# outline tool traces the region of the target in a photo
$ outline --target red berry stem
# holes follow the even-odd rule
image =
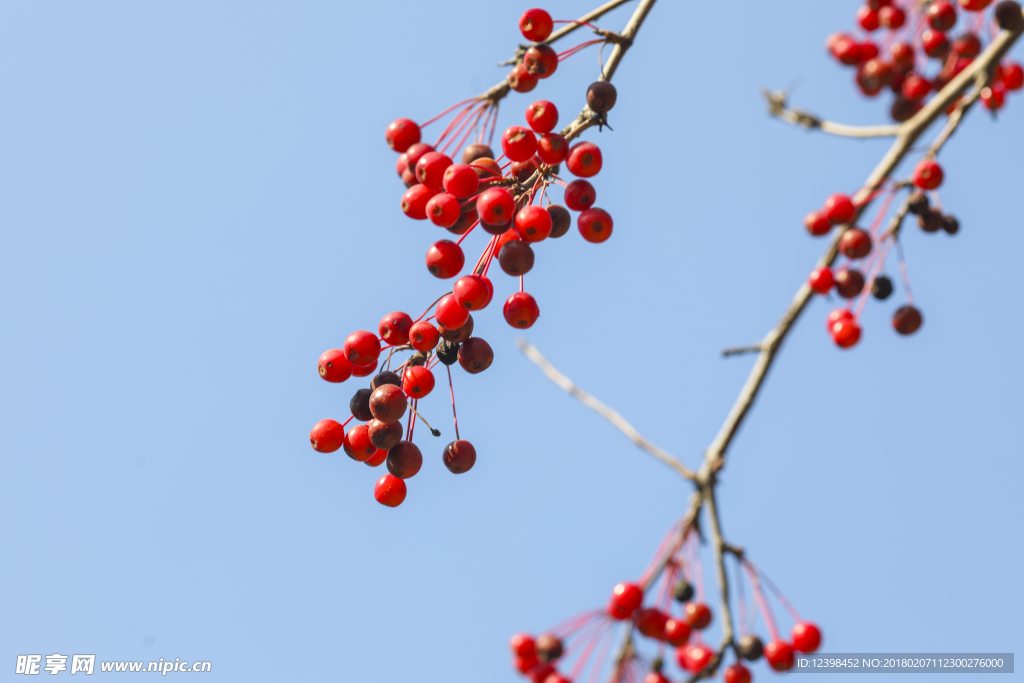
[[[585,26],[593,29],[598,31],[598,27],[590,22],[575,20],[552,20],[552,23],[559,23],[574,24],[578,26]]]
[[[743,560],[748,564],[755,569],[760,579],[764,583],[780,602],[794,620],[798,623],[804,622],[796,610],[764,572],[756,567],[748,560]]]
[[[763,618],[767,626],[773,641],[780,640],[776,625],[769,606],[762,593],[757,575],[750,564],[744,561],[743,566],[748,575],[754,594],[756,602],[760,609]]]
[[[519,279],[520,281],[520,292],[524,292],[524,275],[520,275]]]
[[[458,428],[456,408],[453,385],[450,367],[446,365],[446,369],[448,377],[453,417],[454,430],[456,435],[456,441],[460,440],[459,432]]]
[[[342,427],[343,428],[349,424],[354,418],[356,416],[352,415],[354,416],[351,416],[341,425]]]
[[[458,112],[449,123],[435,143],[432,147],[437,148],[440,144],[459,123],[477,105],[475,98],[471,103]]]
[[[451,124],[453,127],[460,117],[464,117],[458,127],[451,134],[451,136],[445,144],[439,151],[445,153],[452,143],[466,128],[472,121],[475,125],[487,104],[481,105],[472,105],[461,112]],[[473,117],[473,112],[478,106],[481,109],[474,121]],[[461,143],[455,147],[456,151],[461,148]],[[471,127],[467,134],[472,131]]]
[[[906,265],[901,242],[896,238],[895,245],[897,256],[898,264],[905,293],[908,304],[914,305],[914,301],[910,285],[909,277]]]
[[[737,590],[737,605],[738,615],[737,620],[738,632],[741,637],[745,635],[749,631],[753,631],[753,624],[747,627],[747,610],[745,592],[743,586],[742,566],[737,562],[736,569],[736,578],[735,583]]]
[[[422,320],[441,300],[446,296],[453,292],[449,291],[439,297],[417,318],[413,322],[418,322]]]
[[[472,125],[467,129],[462,137],[455,146],[455,151],[462,149],[472,133],[479,130],[479,124],[481,119],[489,108],[486,104],[480,108]],[[448,143],[445,144],[444,150],[448,149]]]
[[[570,57],[585,48],[595,44],[608,42],[604,39],[593,39],[595,40],[586,41],[563,52],[558,54],[558,59],[560,62]]]
[[[466,232],[456,241],[456,245],[461,245],[461,242],[479,225],[480,221],[479,219],[474,222]]]
[[[475,97],[460,102],[453,105],[436,116],[424,123],[420,124],[421,129],[438,120],[459,107],[474,102],[479,101],[477,97]]]

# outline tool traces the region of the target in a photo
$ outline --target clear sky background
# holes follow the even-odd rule
[[[420,439],[427,460],[402,508],[384,509],[371,496],[378,470],[309,449],[307,432],[322,417],[344,418],[356,382],[330,386],[314,370],[319,354],[396,309],[417,313],[445,289],[423,267],[423,254],[440,229],[405,219],[384,127],[399,115],[421,120],[498,82],[518,40],[517,17],[528,5],[487,2],[0,2],[0,614],[0,679],[12,678],[16,654],[95,653],[100,660],[209,659],[217,681],[513,681],[506,639],[604,604],[614,583],[636,578],[687,501],[689,487],[547,381],[516,349],[497,304],[477,317],[477,331],[495,348],[495,364],[481,376],[456,375],[462,433],[480,452],[474,471],[456,478],[441,466],[440,450],[452,435],[444,391],[421,403],[446,436]],[[963,224],[955,238],[907,229],[904,248],[924,328],[913,338],[898,338],[888,323],[899,297],[867,307],[863,342],[852,352],[837,351],[822,328],[830,303],[815,301],[792,334],[731,454],[720,491],[724,528],[823,631],[830,652],[1022,651],[1022,381],[1019,279],[1024,98],[1015,95],[997,121],[978,109],[941,154],[948,173],[941,199]],[[799,83],[793,103],[845,123],[883,122],[887,103],[864,100],[822,47],[828,33],[853,27],[854,0],[706,3],[658,2],[615,78],[619,94],[611,131],[587,133],[605,151],[597,202],[615,217],[615,235],[604,245],[588,245],[576,234],[541,246],[526,288],[538,297],[543,317],[525,336],[581,385],[616,407],[647,436],[694,467],[722,422],[753,361],[720,358],[720,348],[756,342],[775,322],[824,246],[803,230],[802,218],[832,192],[857,189],[889,143],[832,139],[769,119],[758,89]],[[573,116],[597,70],[597,54],[587,50],[530,94],[506,99],[499,128],[520,123],[527,103],[545,97]],[[597,2],[563,0],[546,5],[557,19],[577,17]],[[514,290],[514,279],[496,273],[497,302]],[[628,8],[601,23],[621,29]]]

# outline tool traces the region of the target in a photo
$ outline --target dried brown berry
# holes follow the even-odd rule
[[[917,331],[923,323],[923,317],[919,310],[910,305],[906,305],[897,309],[893,317],[892,323],[897,332],[902,335],[910,335]]]
[[[467,146],[462,153],[462,163],[471,164],[477,160],[483,158],[494,159],[494,151],[487,145],[479,143],[474,143]]]
[[[476,337],[471,337],[461,344],[457,355],[459,363],[465,370],[471,374],[477,374],[489,368],[493,361],[494,356],[493,351],[488,343],[483,339]]]
[[[439,360],[444,364],[448,366],[452,365],[457,362],[458,358],[459,344],[454,343],[444,339],[442,339],[438,344],[436,348],[436,354]]]
[[[499,265],[504,272],[513,276],[520,276],[530,271],[534,265],[535,255],[531,246],[526,242],[519,240],[512,240],[503,245],[498,254]]]
[[[552,230],[549,237],[554,238],[558,238],[567,234],[572,224],[572,216],[566,208],[560,205],[554,204],[545,207],[551,217],[552,221]]]
[[[564,649],[562,640],[551,634],[542,634],[535,640],[535,648],[538,659],[544,663],[551,663],[558,659],[563,653]]]
[[[1020,4],[1012,0],[1004,0],[996,5],[995,12],[995,18],[1000,28],[1010,31],[1018,31],[1024,28],[1024,15]]]
[[[739,656],[748,661],[755,661],[761,658],[764,648],[762,641],[755,635],[749,634],[740,638],[736,646],[736,651]]]
[[[598,81],[591,84],[587,91],[587,103],[591,110],[597,113],[605,113],[611,110],[616,104],[617,94],[616,88],[610,82],[604,81]]]
[[[472,315],[469,315],[466,322],[460,327],[455,329],[447,329],[440,325],[439,326],[442,338],[456,344],[462,343],[471,336],[474,328],[474,320]]]
[[[847,269],[836,273],[834,277],[836,285],[836,291],[842,297],[848,299],[855,297],[860,294],[863,289],[865,284],[865,280],[863,275],[860,271],[852,269]]]

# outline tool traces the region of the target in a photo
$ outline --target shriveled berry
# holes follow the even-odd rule
[[[914,170],[912,178],[915,185],[921,189],[930,190],[936,189],[942,184],[944,177],[944,172],[940,165],[933,159],[924,159],[918,163]]]
[[[535,256],[533,249],[525,241],[514,240],[508,242],[502,246],[498,254],[498,262],[504,272],[513,276],[523,275],[531,270],[534,264]]]
[[[837,293],[842,297],[848,299],[855,297],[860,294],[863,289],[865,282],[863,274],[859,270],[851,269],[846,269],[834,274],[835,286]]]
[[[563,136],[557,133],[548,133],[541,136],[537,142],[537,155],[545,164],[554,165],[562,163],[567,157],[569,149],[569,145]]]
[[[536,135],[528,128],[520,126],[510,126],[503,134],[501,138],[502,149],[506,157],[512,161],[524,161],[532,157],[536,150]]]
[[[927,195],[921,191],[916,191],[909,198],[907,203],[909,213],[916,215],[923,215],[930,210],[930,202]]]
[[[521,209],[516,215],[514,223],[517,232],[522,239],[527,242],[538,242],[547,238],[551,234],[552,223],[550,214],[542,207],[535,205],[529,205]]]
[[[535,88],[538,82],[537,77],[530,73],[527,69],[524,64],[520,63],[513,67],[507,78],[509,84],[512,89],[517,92],[524,93],[531,91]]]
[[[354,366],[366,366],[375,362],[379,356],[380,352],[379,340],[372,332],[361,330],[352,333],[347,337],[343,347],[345,355]]]
[[[567,234],[572,224],[572,218],[570,213],[564,206],[553,204],[545,207],[551,217],[552,221],[552,230],[549,237],[554,238],[558,238]]]
[[[553,130],[558,120],[558,111],[555,105],[549,101],[543,100],[539,100],[529,105],[526,110],[525,117],[528,124],[535,132],[542,135],[548,133]]]
[[[601,152],[597,145],[589,142],[581,142],[571,147],[566,161],[567,168],[574,175],[585,178],[594,177],[601,169],[603,161]]]
[[[477,160],[481,158],[488,158],[493,160],[494,156],[494,152],[488,145],[481,143],[471,143],[464,149],[461,157],[463,164],[472,164]]]
[[[480,179],[479,184],[481,188],[488,186],[493,181],[500,180],[503,176],[501,168],[493,158],[484,157],[474,160],[471,166],[475,171]]]
[[[681,618],[669,618],[665,623],[664,630],[665,640],[674,647],[680,647],[688,641],[691,633],[691,627]]]
[[[536,8],[526,10],[519,20],[519,27],[522,34],[526,39],[534,42],[540,42],[546,40],[551,34],[553,27],[553,22],[549,13],[542,9]]]
[[[894,121],[900,122],[904,122],[912,118],[920,111],[923,106],[919,100],[912,100],[902,96],[902,94],[894,100],[890,110],[890,114]]]
[[[827,266],[813,270],[808,279],[808,283],[812,290],[819,294],[826,294],[831,290],[835,283],[832,271]]]
[[[419,366],[425,366],[427,362],[428,358],[428,354],[422,351],[418,351],[411,355],[407,362],[410,367]]]
[[[596,199],[596,192],[591,183],[583,179],[577,179],[569,183],[566,187],[564,193],[564,200],[568,208],[577,211],[583,211],[590,208],[594,203]]]
[[[509,222],[514,218],[515,204],[514,199],[510,193],[503,188],[492,187],[484,191],[477,197],[476,204],[477,211],[483,223],[491,225],[501,225]]]
[[[687,603],[684,608],[685,616],[688,624],[694,629],[701,630],[707,627],[712,622],[712,614],[710,609],[703,603]]]
[[[431,350],[437,343],[440,337],[440,333],[434,325],[426,321],[421,321],[413,324],[410,330],[410,343],[415,350],[424,352]]]
[[[344,429],[341,424],[333,420],[325,419],[318,422],[313,428],[310,433],[310,442],[313,449],[319,452],[326,453],[337,451],[342,445],[345,436]]]
[[[476,461],[476,453],[475,448],[469,441],[463,440],[458,440],[450,443],[446,446],[443,452],[443,461],[445,465],[451,472],[456,474],[463,473],[471,469]]]
[[[898,308],[893,317],[892,322],[894,328],[900,335],[910,335],[917,331],[923,324],[923,317],[919,310],[909,304]]]
[[[364,388],[356,391],[349,404],[350,410],[355,419],[365,422],[367,422],[374,417],[369,407],[369,397],[373,390]]]
[[[437,358],[446,366],[450,366],[457,362],[458,358],[458,353],[460,344],[443,339],[437,344],[436,351]]]
[[[401,479],[408,479],[418,473],[422,465],[423,459],[420,449],[413,443],[409,441],[400,441],[389,450],[387,458],[387,468],[392,475]]]
[[[441,325],[441,334],[442,338],[456,344],[461,343],[471,337],[474,329],[474,319],[470,313],[462,325],[456,328],[447,328]]]
[[[674,598],[677,602],[684,603],[688,602],[694,597],[694,586],[685,579],[680,579],[678,583],[675,586],[673,592]]]
[[[377,449],[370,440],[367,425],[357,425],[346,434],[343,443],[343,447],[347,455],[358,462],[363,462],[375,454]]]
[[[331,349],[323,353],[318,361],[318,371],[321,377],[325,380],[334,383],[338,383],[346,381],[352,374],[353,365],[347,358],[345,352],[340,349]]]
[[[615,106],[617,98],[617,91],[614,85],[606,81],[596,81],[589,86],[587,92],[587,103],[590,109],[596,113],[605,113],[611,110]]]
[[[581,234],[586,241],[594,243],[600,243],[605,241],[611,236],[613,228],[613,222],[611,217],[605,210],[598,208],[591,208],[581,212],[577,219],[577,225]]]
[[[449,240],[440,240],[432,245],[429,249],[426,256],[426,264],[429,271],[436,277],[443,279],[451,278],[458,274],[464,266],[464,253],[459,245]]]
[[[429,201],[437,192],[421,184],[417,184],[408,188],[403,195],[401,202],[401,207],[404,214],[415,220],[425,220],[427,217],[426,208]]]
[[[379,323],[378,332],[382,340],[393,346],[399,346],[407,343],[409,339],[409,331],[412,325],[412,321],[410,316],[403,312],[397,311],[384,316]]]
[[[451,226],[446,229],[451,233],[458,235],[464,234],[477,223],[479,219],[475,207],[475,202],[471,201],[469,203],[461,207],[459,219]]]
[[[467,320],[469,315],[469,311],[460,305],[453,295],[450,294],[443,297],[438,303],[435,310],[435,320],[444,327],[450,329],[456,329],[462,326]]]
[[[924,232],[931,233],[935,233],[942,229],[943,223],[942,216],[938,211],[930,210],[918,217],[918,224]]]
[[[816,236],[822,236],[828,234],[832,227],[832,224],[824,211],[816,211],[810,213],[805,217],[804,222],[805,227],[810,234]]]
[[[537,172],[539,167],[538,158],[535,156],[523,161],[513,162],[510,168],[510,173],[519,183],[525,183]]]
[[[407,406],[407,397],[400,387],[393,384],[384,384],[373,389],[369,399],[369,406],[374,418],[382,422],[396,422],[404,416]]]
[[[377,449],[373,455],[362,462],[370,467],[377,467],[385,462],[387,455],[387,451],[385,450]]]
[[[543,634],[535,640],[535,647],[538,658],[541,662],[548,663],[556,661],[564,653],[564,646],[561,639],[551,634]]]
[[[421,136],[421,132],[419,126],[411,120],[406,118],[399,118],[388,125],[385,135],[386,141],[390,148],[399,153],[404,153],[413,144],[420,142]]]
[[[887,276],[883,275],[879,275],[874,280],[871,291],[873,297],[879,300],[885,300],[894,292],[894,286],[892,280]]]
[[[425,367],[419,366],[413,366],[406,369],[402,378],[402,387],[405,393],[410,397],[414,399],[424,398],[432,391],[435,385],[435,379],[433,373]]]
[[[393,447],[401,440],[404,430],[400,422],[394,422],[386,423],[374,418],[366,425],[371,444],[377,449],[389,450]]]
[[[872,246],[872,240],[870,234],[864,230],[856,227],[847,229],[840,238],[838,247],[840,252],[850,259],[859,259],[866,256],[871,252]]]
[[[723,675],[723,683],[751,683],[752,679],[752,675],[749,669],[739,663],[735,663],[724,670]]]
[[[396,373],[390,370],[386,370],[374,376],[375,377],[371,380],[370,389],[371,393],[378,388],[385,385],[392,385],[400,388],[402,384],[402,378]]]
[[[488,342],[478,337],[473,337],[464,341],[461,345],[458,352],[458,360],[460,365],[470,374],[477,374],[489,368],[493,361],[494,356],[493,351]]]
[[[503,313],[506,320],[511,326],[522,329],[526,329],[532,326],[539,316],[539,308],[534,298],[526,292],[517,292],[510,296],[504,304]]]
[[[608,612],[614,619],[621,620],[629,619],[640,606],[643,599],[643,590],[637,585],[633,583],[624,582],[616,585],[613,590],[608,607]]]
[[[1020,4],[1013,0],[1004,0],[996,5],[994,15],[998,25],[1001,29],[1011,31],[1017,31],[1024,27],[1024,15]]]
[[[453,294],[456,300],[460,305],[468,310],[478,310],[484,308],[489,301],[489,290],[486,283],[486,279],[479,275],[471,274],[458,278],[453,287]]]
[[[927,20],[931,28],[937,31],[946,32],[953,28],[957,20],[957,13],[954,5],[946,0],[938,0],[929,6],[926,13]]]
[[[819,628],[814,624],[810,622],[802,622],[796,624],[793,628],[791,634],[794,648],[800,652],[809,654],[814,652],[819,648],[821,641],[821,633]]]
[[[795,665],[795,656],[792,647],[783,641],[777,640],[769,643],[764,649],[764,655],[770,666],[774,670],[780,672],[788,671]]]
[[[944,215],[942,218],[942,229],[950,235],[954,235],[959,232],[960,226],[958,219],[951,215]]]
[[[463,199],[471,196],[476,193],[479,185],[479,178],[471,165],[467,164],[451,164],[445,169],[442,182],[445,191],[450,195],[458,199]]]
[[[756,661],[761,658],[764,648],[762,641],[754,634],[748,634],[741,637],[737,643],[736,650],[738,656],[748,661]]]
[[[549,77],[554,74],[558,66],[558,56],[556,51],[548,45],[544,44],[539,44],[529,47],[523,57],[523,64],[529,73],[540,79],[544,79]]]
[[[392,475],[388,474],[381,477],[376,483],[374,489],[374,496],[377,502],[389,507],[397,507],[405,500],[407,493],[407,488],[404,481]]]
[[[703,670],[711,660],[714,655],[713,651],[705,645],[701,644],[695,644],[691,645],[687,645],[677,649],[677,658],[678,662],[682,668],[691,673],[697,673]]]

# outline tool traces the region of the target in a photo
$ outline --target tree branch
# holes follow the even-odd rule
[[[803,110],[788,107],[787,101],[789,96],[783,91],[772,92],[763,89],[763,94],[769,105],[769,113],[782,121],[808,129],[817,129],[823,132],[839,136],[858,138],[889,137],[897,136],[901,130],[899,125],[886,125],[862,127],[836,123],[821,119]]]
[[[674,470],[682,477],[692,481],[695,477],[694,473],[675,458],[646,439],[618,413],[581,389],[566,376],[559,371],[533,346],[519,338],[516,343],[524,355],[541,369],[550,380],[609,422],[642,449]]]

